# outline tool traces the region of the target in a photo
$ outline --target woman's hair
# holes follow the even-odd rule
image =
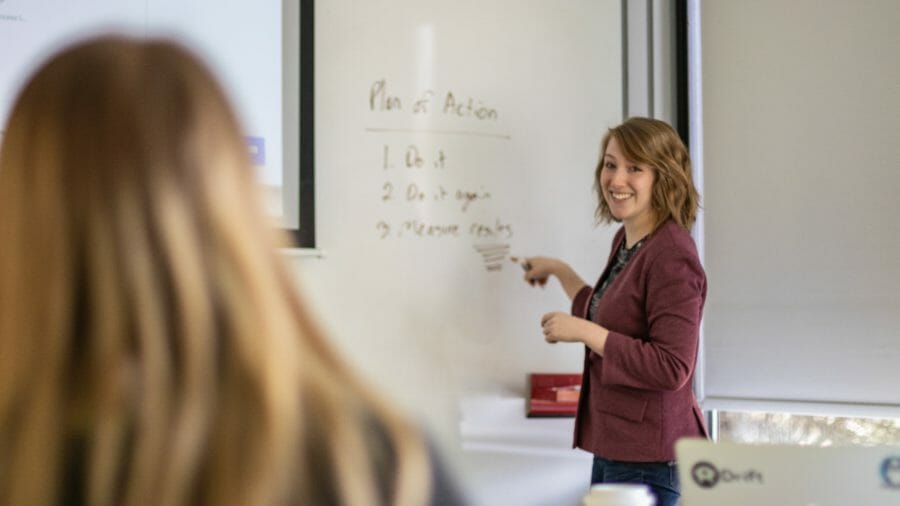
[[[600,181],[604,158],[610,139],[615,137],[624,155],[629,161],[650,166],[653,170],[655,176],[652,188],[651,203],[655,218],[654,228],[671,218],[686,229],[690,229],[695,220],[699,204],[699,195],[693,183],[690,158],[687,149],[675,130],[665,122],[650,118],[632,117],[620,125],[609,129],[603,138],[600,159],[595,172],[595,188],[598,198],[596,218],[601,223],[609,223],[616,220],[603,196]]]
[[[408,504],[426,503],[430,477],[428,454],[417,431],[363,386],[329,347],[303,307],[290,272],[277,253],[278,233],[263,213],[244,138],[226,96],[204,64],[171,42],[107,36],[66,49],[40,68],[23,89],[10,115],[0,155],[0,503],[34,505],[79,502],[94,504]]]

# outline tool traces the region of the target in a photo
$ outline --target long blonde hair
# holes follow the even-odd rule
[[[276,249],[279,238],[261,209],[244,139],[223,91],[199,59],[171,42],[106,36],[67,49],[40,68],[21,93],[11,113],[0,151],[0,503],[37,505],[73,501],[95,504],[274,504],[294,502],[349,504],[423,504],[429,489],[429,459],[417,431],[357,381],[311,322]],[[392,466],[388,483],[379,482],[380,466]]]

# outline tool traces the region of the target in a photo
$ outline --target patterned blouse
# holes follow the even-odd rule
[[[600,299],[608,287],[623,269],[627,263],[641,247],[647,237],[647,235],[630,248],[626,247],[626,240],[623,239],[618,249],[612,266],[608,274],[602,281],[594,292],[590,304],[588,311],[588,319],[593,322]]]

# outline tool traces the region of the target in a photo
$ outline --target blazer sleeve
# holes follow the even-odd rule
[[[588,309],[593,290],[589,285],[584,285],[576,294],[572,299],[571,314],[574,316],[586,319],[587,317]]]
[[[646,341],[611,331],[605,345],[603,360],[602,381],[607,384],[614,384],[643,389],[669,391],[681,389],[692,376],[695,365],[698,346],[701,315],[706,292],[706,281],[704,272],[695,252],[685,247],[662,248],[657,257],[648,265],[645,308],[648,322],[649,340]]]

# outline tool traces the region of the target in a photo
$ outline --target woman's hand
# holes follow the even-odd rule
[[[580,289],[587,285],[568,264],[558,259],[546,257],[537,256],[535,257],[511,257],[511,260],[521,265],[525,269],[524,280],[533,286],[537,284],[543,287],[551,275],[556,276],[570,300],[573,299]]]
[[[582,342],[602,356],[605,346],[608,330],[590,321],[576,317],[564,312],[557,311],[545,314],[542,318],[541,324],[545,340],[550,343],[563,342]]]
[[[518,259],[525,270],[524,278],[526,282],[533,286],[537,284],[543,287],[551,275],[558,275],[560,268],[563,263],[558,259],[546,257],[530,257],[526,258]]]

